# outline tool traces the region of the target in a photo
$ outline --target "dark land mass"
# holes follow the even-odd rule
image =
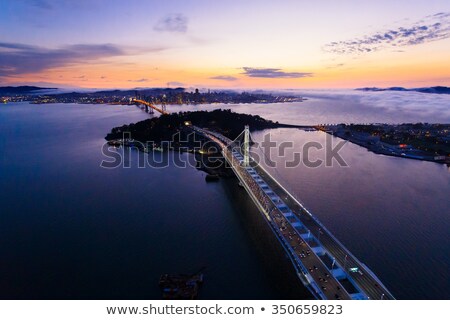
[[[11,86],[7,86],[5,87],[0,87],[0,95],[12,95],[37,94],[40,92],[38,91],[47,90],[54,90],[57,88],[48,88],[33,86],[19,86],[15,87]]]
[[[285,127],[294,128],[312,128],[310,127],[288,125],[264,119],[257,115],[235,113],[230,110],[223,110],[219,109],[212,111],[181,112],[163,115],[136,123],[114,128],[106,137],[109,145],[133,147],[149,154],[153,150],[170,150],[194,153],[197,162],[196,167],[207,173],[206,181],[213,181],[223,177],[233,177],[232,171],[226,167],[225,162],[220,160],[220,150],[218,146],[193,130],[192,126],[207,128],[222,134],[233,140],[241,134],[245,125],[249,125],[252,131],[273,128]]]
[[[123,139],[125,133],[130,133],[129,138],[143,142],[151,141],[156,142],[167,141],[171,141],[175,133],[188,131],[193,132],[189,128],[191,124],[199,127],[211,129],[224,135],[233,140],[243,131],[245,125],[249,125],[251,130],[259,130],[271,128],[287,127],[294,128],[309,128],[304,126],[298,126],[283,124],[265,119],[257,115],[242,114],[233,112],[229,110],[218,109],[213,111],[205,111],[183,112],[161,115],[160,117],[148,119],[137,123],[114,128],[106,137],[107,141],[118,139]]]
[[[410,89],[402,87],[396,87],[382,88],[372,87],[358,88],[355,90],[364,91],[372,91],[376,92],[381,91],[412,91],[424,93],[445,94],[450,94],[450,87],[440,86],[432,86],[434,87],[414,88],[410,88]]]

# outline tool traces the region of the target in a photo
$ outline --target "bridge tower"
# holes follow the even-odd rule
[[[166,111],[166,96],[164,93],[161,100],[161,109],[164,111]]]
[[[155,103],[154,98],[155,97],[151,96],[149,102],[154,106]],[[150,114],[154,114],[155,112],[153,108],[150,108]]]
[[[145,112],[148,113],[149,113],[149,109],[152,109],[148,107],[150,106],[147,105],[144,105],[145,107]],[[143,100],[145,101],[149,100],[147,99]]]
[[[246,125],[244,131],[243,153],[244,153],[244,165],[245,167],[249,166],[249,148],[250,144],[249,131],[249,127],[250,126]]]

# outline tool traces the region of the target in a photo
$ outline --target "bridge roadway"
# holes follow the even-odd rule
[[[144,105],[149,107],[161,113],[162,114],[170,114],[167,111],[157,107],[153,104],[144,100],[134,98],[133,97],[132,102]]]
[[[245,188],[259,208],[266,216],[274,231],[288,253],[303,282],[317,298],[328,299],[395,299],[375,275],[362,263],[356,258],[293,196],[264,169],[251,158],[249,168],[241,167],[242,158],[241,154],[226,148],[232,144],[231,140],[217,133],[199,128],[194,128],[222,147],[222,153],[240,179],[244,181]],[[324,248],[329,255],[336,260],[331,271],[331,266],[326,266],[318,255],[322,253],[320,247]],[[338,279],[343,277],[347,277],[359,293],[349,294]],[[348,272],[352,268],[358,268],[359,272]],[[307,235],[300,234],[304,225]],[[270,188],[265,191],[261,189],[261,185]],[[283,214],[280,208],[287,213]],[[274,195],[269,192],[273,191]]]
[[[294,198],[282,187],[265,171],[261,169],[260,175],[269,186],[282,198],[285,203],[300,220],[310,232],[318,238],[320,243],[330,254],[343,269],[348,273],[350,269],[357,268],[361,273],[357,272],[353,272],[349,275],[355,282],[359,288],[363,290],[367,298],[375,300],[382,299],[395,299],[392,295],[384,286],[378,278],[362,263],[349,252],[323,225],[318,219],[313,216]]]

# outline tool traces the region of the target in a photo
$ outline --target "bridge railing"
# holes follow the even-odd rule
[[[268,217],[274,214],[278,214],[279,210],[263,190],[259,184],[255,182],[253,178],[245,168],[241,166],[241,161],[234,156],[232,150],[238,150],[242,156],[242,151],[238,143],[224,137],[219,134],[202,129],[202,133],[218,143],[223,148],[222,152],[224,156],[234,169],[244,181],[260,205],[264,212]],[[316,216],[311,213],[299,199],[290,192],[261,165],[251,158],[250,159],[251,167],[260,169],[271,180],[282,189],[292,199],[299,205],[301,211],[309,215],[312,219],[321,229],[325,233],[330,236],[334,243],[340,247],[344,254],[329,254],[335,258],[337,263],[345,265],[345,260],[349,257],[363,270],[367,272],[383,289],[388,297],[393,299],[392,295],[368,267],[357,259],[326,227],[320,222]],[[293,261],[303,272],[302,263],[297,263],[299,260],[297,256],[289,250],[289,246],[284,246],[288,250]],[[269,221],[279,236],[280,241],[285,241],[275,221]],[[322,245],[326,249],[329,253],[328,247]],[[317,237],[315,241],[319,242]],[[347,276],[351,275],[346,272]]]

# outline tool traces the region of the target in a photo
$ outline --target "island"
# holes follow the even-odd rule
[[[145,143],[149,141],[159,144],[164,141],[173,141],[173,137],[178,133],[181,134],[181,138],[187,138],[187,135],[194,132],[189,127],[193,125],[204,128],[208,128],[223,135],[232,139],[236,138],[243,130],[245,125],[249,125],[252,130],[260,130],[274,128],[311,128],[311,126],[306,126],[283,124],[262,118],[258,115],[243,114],[234,112],[229,109],[218,109],[211,111],[202,111],[184,112],[165,114],[158,117],[147,119],[134,124],[124,125],[120,127],[113,128],[109,134],[104,138],[109,141],[122,140],[125,134],[131,139]]]
[[[256,115],[237,113],[227,109],[219,109],[211,111],[200,111],[172,113],[134,123],[114,128],[105,137],[111,147],[130,147],[135,148],[145,153],[167,150],[194,153],[197,161],[197,169],[207,172],[206,181],[213,181],[223,177],[229,177],[233,175],[229,168],[225,166],[225,161],[220,161],[221,156],[219,147],[200,134],[193,130],[194,126],[208,129],[221,134],[233,140],[241,134],[245,126],[249,125],[252,130],[259,130],[277,128],[288,128],[313,129],[309,126],[301,126],[282,124],[268,120]]]

